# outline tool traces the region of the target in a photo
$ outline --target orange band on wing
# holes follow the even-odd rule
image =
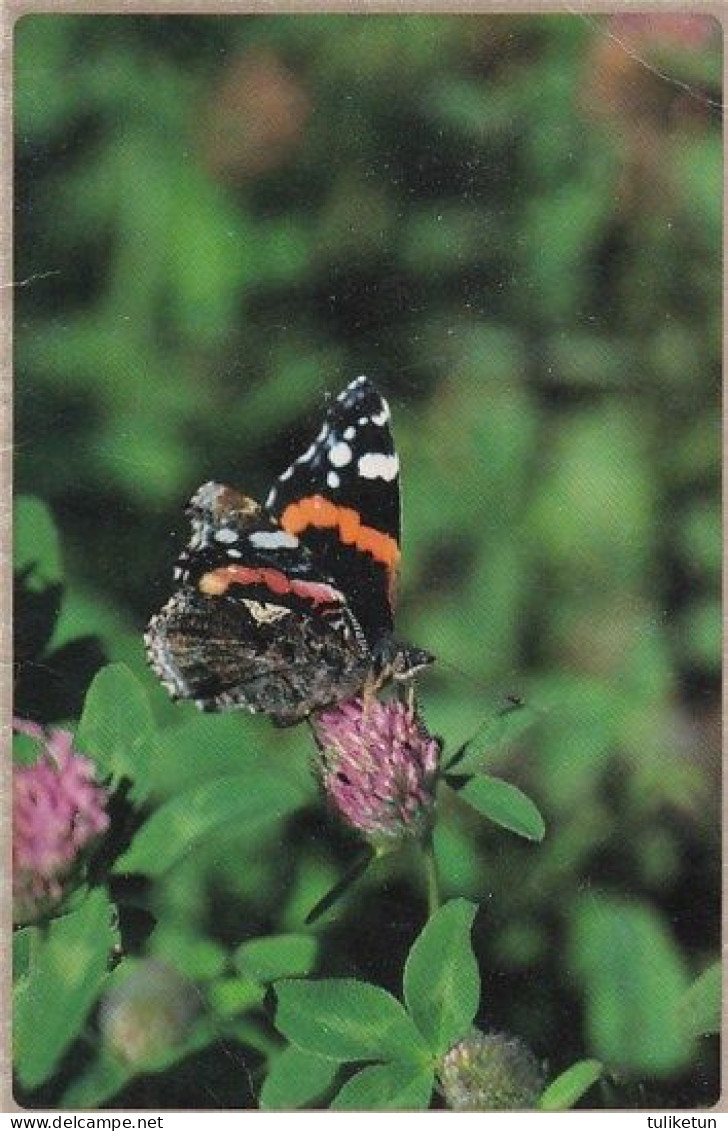
[[[342,542],[370,555],[392,572],[396,569],[400,556],[399,544],[392,536],[362,524],[358,514],[354,509],[336,505],[318,494],[288,505],[280,518],[280,525],[289,533],[295,535],[310,527],[322,529],[330,528],[337,529]]]

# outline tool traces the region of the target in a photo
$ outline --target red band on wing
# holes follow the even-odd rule
[[[274,594],[280,595],[291,593],[311,602],[316,606],[320,604],[339,604],[344,603],[343,595],[332,586],[324,582],[307,581],[288,577],[282,572],[269,568],[252,568],[236,565],[228,565],[206,573],[199,579],[198,588],[204,594],[210,596],[224,595],[232,584],[247,585],[262,584]]]

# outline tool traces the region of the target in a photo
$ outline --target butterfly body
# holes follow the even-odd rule
[[[149,624],[145,639],[150,663],[173,697],[194,700],[201,709],[221,710],[239,707],[268,714],[281,725],[298,722],[312,712],[381,685],[391,679],[406,680],[433,659],[427,652],[396,644],[392,638],[394,593],[399,556],[399,510],[398,463],[390,431],[388,406],[367,379],[353,381],[330,406],[318,438],[277,480],[263,506],[230,487],[208,482],[195,493],[188,508],[193,533],[175,568],[179,590]]]

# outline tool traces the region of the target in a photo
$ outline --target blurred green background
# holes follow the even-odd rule
[[[145,667],[140,633],[170,593],[172,564],[187,535],[182,506],[200,483],[214,477],[264,499],[270,482],[317,432],[326,397],[365,371],[390,399],[403,469],[405,543],[398,632],[439,656],[420,688],[426,721],[454,749],[514,694],[536,710],[537,724],[491,766],[534,796],[548,820],[544,845],[528,845],[454,807],[442,815],[437,844],[445,890],[483,903],[476,940],[484,984],[483,1024],[519,1034],[555,1073],[580,1055],[602,1055],[616,1074],[598,1101],[619,1106],[710,1104],[718,1097],[716,1042],[681,1043],[661,1005],[664,985],[684,987],[718,954],[720,918],[720,438],[722,174],[722,30],[710,17],[452,15],[94,16],[26,15],[15,26],[15,486],[48,502],[59,527],[67,584],[53,643],[41,666],[23,668],[17,709],[46,722],[76,716],[89,677],[105,658],[126,660],[145,682],[168,739],[155,779],[159,798],[236,769],[244,748],[306,782],[310,740],[302,727],[284,733],[246,716],[199,718],[191,706],[172,706]],[[186,857],[147,897],[154,932],[138,931],[137,952],[162,953],[182,967],[190,938],[227,948],[264,931],[292,929],[350,859],[353,843],[327,821],[311,785],[308,807],[267,835],[230,827]],[[424,917],[424,896],[416,874],[403,867],[357,887],[321,927],[321,970],[399,987],[402,960]],[[135,1106],[243,1106],[252,1101],[236,1058],[213,1046],[165,1072],[134,1081],[114,1103]],[[42,1096],[55,1103],[73,1067]]]

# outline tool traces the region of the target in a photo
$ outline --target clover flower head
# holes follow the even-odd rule
[[[331,805],[346,823],[375,844],[390,844],[399,840],[423,837],[429,828],[434,806],[434,792],[440,752],[440,743],[429,734],[413,709],[398,700],[381,701],[368,697],[356,698],[317,714],[312,723],[321,753],[320,770],[325,792]]]
[[[535,1106],[544,1086],[544,1073],[536,1058],[524,1043],[517,1038],[496,1032],[483,1033],[475,1029],[448,1051],[442,1061],[439,1073],[447,1108],[457,1111],[495,1111],[526,1110]]]
[[[17,719],[13,721],[13,729],[38,741],[42,747],[39,759],[35,764],[15,768],[13,775],[13,841],[12,860],[13,882],[13,919],[18,923],[32,922],[44,916],[60,904],[66,892],[69,879],[83,852],[109,827],[109,817],[106,811],[108,792],[94,782],[95,768],[93,761],[73,751],[71,733],[55,728],[47,732],[37,724]]]

